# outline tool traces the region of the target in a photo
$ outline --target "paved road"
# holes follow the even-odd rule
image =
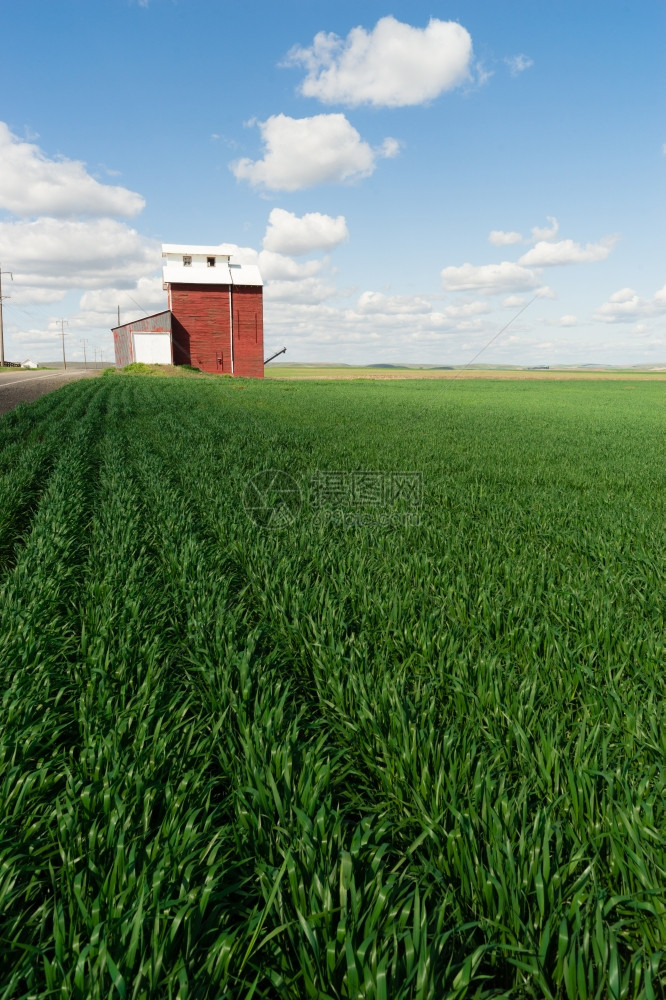
[[[94,371],[79,370],[55,371],[48,372],[43,370],[25,371],[2,368],[0,372],[0,417],[21,403],[33,401],[66,383],[90,377],[97,377],[99,373]]]

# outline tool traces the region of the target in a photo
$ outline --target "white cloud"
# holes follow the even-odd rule
[[[535,243],[541,241],[552,241],[557,237],[559,230],[559,224],[557,219],[551,216],[546,216],[550,225],[543,227],[532,227],[531,232],[531,238],[524,240],[523,235],[516,231],[492,230],[488,237],[489,242],[497,247],[516,244],[523,242],[530,243]]]
[[[42,326],[19,330],[14,330],[9,338],[10,350],[14,360],[21,361],[29,355],[35,361],[50,361],[62,359],[60,320],[55,318],[45,319]],[[103,357],[106,361],[113,360],[113,346],[109,328],[94,330],[87,326],[81,326],[72,318],[64,327],[66,356],[68,363],[72,360],[84,360],[82,333],[87,341],[87,361],[89,365]]]
[[[5,289],[7,300],[5,304],[11,307],[25,305],[41,305],[50,304],[61,301],[67,295],[67,289],[49,288],[45,288],[23,284],[12,283],[9,290]]]
[[[50,159],[35,145],[13,135],[5,123],[0,122],[0,160],[2,164],[0,175],[0,207],[20,217],[34,217],[42,215],[61,217],[102,216],[132,217],[143,209],[145,202],[140,195],[123,187],[101,184],[88,173],[83,162],[62,158]]]
[[[432,18],[424,29],[400,22],[390,15],[380,19],[370,32],[359,26],[352,29],[344,40],[334,33],[319,32],[309,48],[294,47],[287,56],[287,64],[305,66],[308,74],[299,89],[304,96],[313,97],[327,104],[337,103],[353,107],[364,104],[380,107],[399,107],[424,103],[459,85],[469,77],[469,66],[472,53],[472,40],[467,30],[457,23]]]
[[[514,231],[507,232],[507,231],[494,230],[489,233],[488,239],[490,243],[496,246],[501,246],[510,245],[522,242],[523,239],[522,234]]]
[[[607,258],[618,240],[618,236],[609,236],[604,238],[598,244],[588,243],[584,247],[570,239],[556,242],[540,241],[519,259],[519,263],[526,266],[539,267],[602,261]]]
[[[234,162],[229,166],[238,180],[246,180],[253,186],[270,190],[296,191],[319,184],[352,182],[371,175],[375,168],[377,158],[395,156],[398,147],[395,140],[386,140],[381,148],[375,149],[365,142],[343,114],[324,114],[302,119],[295,119],[279,113],[258,124],[265,150],[263,159],[254,161],[246,157]]]
[[[267,349],[288,346],[288,357],[295,361],[324,361],[366,364],[374,362],[406,362],[444,365],[466,363],[479,353],[482,361],[527,364],[583,363],[594,360],[612,363],[633,363],[637,360],[664,362],[664,339],[641,323],[621,340],[612,336],[606,344],[593,337],[585,337],[585,326],[565,329],[556,318],[549,321],[526,311],[527,324],[522,319],[493,343],[487,352],[484,347],[508,318],[503,310],[465,319],[448,317],[445,311],[414,313],[390,311],[397,299],[407,306],[411,297],[386,294],[384,301],[374,297],[383,293],[370,293],[373,299],[363,295],[363,301],[379,311],[360,310],[358,302],[354,308],[341,308],[328,301],[316,303],[297,302],[290,296],[280,300],[266,302]],[[553,341],[545,341],[543,329],[548,324],[557,334]]]
[[[235,244],[223,244],[224,252],[230,254],[234,263],[250,264],[258,266],[263,279],[268,284],[279,282],[288,283],[315,276],[329,263],[327,258],[299,262],[288,256],[269,250],[263,250],[259,252],[249,247],[241,247]]]
[[[299,280],[272,280],[265,286],[264,295],[267,303],[278,302],[285,302],[292,305],[301,304],[317,304],[339,295],[339,291],[335,286],[320,278],[314,277],[307,277]]]
[[[82,337],[87,339],[87,360],[89,364],[103,355],[107,361],[113,360],[113,345],[111,337],[111,328],[117,326],[118,306],[120,306],[122,324],[167,308],[167,297],[162,288],[161,275],[149,278],[144,277],[132,284],[128,283],[121,287],[90,290],[81,295],[78,312],[68,308],[64,313],[68,318],[65,328],[65,344],[67,360],[84,360]],[[44,317],[41,328],[18,329],[14,326],[7,339],[14,360],[21,360],[27,352],[33,353],[35,359],[50,360],[61,358],[60,319]],[[40,297],[39,301],[48,301]]]
[[[28,348],[33,347],[50,346],[54,347],[59,346],[58,342],[61,331],[54,328],[49,330],[33,329],[17,332],[12,335],[12,341]],[[54,355],[58,353],[57,350],[53,350]],[[67,338],[67,329],[65,333]]]
[[[393,158],[398,155],[403,144],[398,140],[391,137],[386,137],[378,151],[382,158]]]
[[[367,363],[374,361],[401,361],[447,363],[466,361],[476,353],[496,327],[487,317],[473,314],[476,309],[486,309],[485,303],[467,303],[467,315],[449,316],[449,310],[433,311],[428,300],[417,295],[391,295],[368,291],[360,296],[354,308],[338,308],[329,302],[309,303],[296,301],[290,295],[282,300],[266,302],[266,329],[271,331],[269,340],[279,346],[286,344],[293,360],[321,359]]]
[[[490,307],[487,302],[481,301],[474,301],[456,306],[448,306],[444,311],[445,315],[450,318],[454,318],[467,319],[472,317],[486,314],[490,312]]]
[[[77,221],[44,218],[29,222],[0,222],[0,260],[11,260],[15,283],[36,288],[80,289],[119,286],[132,287],[139,276],[150,274],[158,269],[160,264],[159,244],[150,241],[128,226],[112,219]]]
[[[298,280],[316,275],[323,268],[324,260],[314,260],[298,263],[290,257],[267,250],[262,250],[257,257],[257,263],[263,278],[267,281],[281,280],[286,281]]]
[[[508,308],[516,308],[523,305],[525,303],[525,299],[523,297],[515,295],[511,295],[504,298],[501,302],[501,306]]]
[[[259,252],[253,248],[247,247],[242,247],[236,244],[230,243],[220,244],[221,252],[227,253],[231,255],[233,264],[234,263],[259,265]]]
[[[625,303],[635,301],[637,301],[637,294],[632,288],[626,287],[610,295],[610,303]]]
[[[492,264],[477,266],[467,263],[459,267],[453,266],[445,268],[441,271],[442,282],[445,289],[451,291],[482,290],[492,294],[513,291],[519,291],[534,288],[538,283],[538,277],[534,272],[513,262],[504,261],[499,264]]]
[[[598,308],[593,315],[596,320],[607,323],[627,322],[646,317],[661,315],[666,313],[666,284],[661,289],[657,290],[652,298],[647,299],[640,297],[632,288],[624,288],[612,294],[607,302]]]
[[[330,250],[350,238],[345,218],[341,214],[335,218],[321,213],[307,213],[299,218],[293,213],[280,208],[274,208],[269,215],[267,230],[263,240],[265,250],[296,256],[318,250]]]
[[[486,69],[484,65],[481,61],[477,61],[474,67],[474,72],[472,75],[476,86],[480,88],[482,86],[494,75],[494,71]]]
[[[270,326],[271,308],[275,308],[276,304],[315,305],[340,294],[338,289],[320,274],[328,265],[328,258],[323,258],[299,262],[288,256],[265,249],[259,252],[249,247],[241,247],[235,244],[224,244],[225,252],[231,253],[234,262],[258,265],[264,281],[264,298],[266,305],[266,329]]]
[[[431,303],[419,296],[402,296],[398,295],[388,296],[379,292],[367,291],[362,293],[358,300],[357,307],[358,312],[364,315],[374,315],[383,313],[393,315],[414,315],[431,313]]]
[[[520,54],[515,56],[507,57],[504,60],[509,69],[510,74],[515,77],[519,75],[522,72],[534,65],[533,59],[523,54]]]
[[[578,325],[578,318],[574,315],[569,314],[561,316],[559,321],[559,325],[563,327],[572,327]]]
[[[557,219],[547,215],[547,219],[551,226],[541,228],[539,227],[533,227],[531,231],[532,238],[532,242],[545,241],[550,241],[555,239],[559,231],[559,224]]]
[[[98,289],[85,292],[80,299],[80,311],[90,326],[115,326],[117,322],[117,311],[119,306],[121,311],[121,322],[129,322],[135,318],[165,310],[167,306],[167,297],[162,287],[162,279],[160,275],[151,277],[142,277],[131,287]]]

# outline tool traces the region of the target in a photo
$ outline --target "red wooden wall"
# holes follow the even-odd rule
[[[171,284],[170,289],[170,307],[173,316],[172,325],[174,364],[190,364],[207,372],[231,373],[229,291],[227,286],[184,284]]]
[[[172,284],[170,288],[169,304],[172,314],[172,331],[174,364],[190,364],[207,372],[231,373],[230,316],[229,286],[218,285]],[[233,286],[232,293],[234,336],[234,375],[250,377],[264,377],[262,288],[254,286]]]
[[[264,378],[263,354],[263,311],[262,288],[258,286],[240,286],[234,285],[232,291],[234,343],[234,374],[240,376]]]

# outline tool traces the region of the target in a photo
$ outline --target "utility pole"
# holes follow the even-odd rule
[[[117,309],[117,324],[119,328],[120,326],[120,307],[118,304]]]
[[[83,337],[82,341],[84,352],[84,369],[87,370],[86,346],[87,340],[88,339],[84,338]]]
[[[97,349],[95,346],[94,351],[94,366],[96,369],[97,365]]]
[[[2,274],[8,274],[13,281],[13,274],[10,272],[2,272],[1,265],[0,266],[0,367],[4,367],[5,363],[4,350],[3,327],[2,304],[3,299],[1,282]],[[10,296],[5,296],[3,297],[7,298]]]
[[[63,362],[64,370],[66,370],[65,342],[64,337],[65,337],[64,330],[64,326],[66,322],[68,326],[68,321],[62,319],[60,320],[61,326],[61,334],[62,346]]]

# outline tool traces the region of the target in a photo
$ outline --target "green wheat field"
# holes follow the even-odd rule
[[[666,416],[664,386],[657,382],[500,382],[496,381],[290,382],[207,378],[157,379],[115,373],[65,387],[0,419],[0,998],[182,998],[245,1000],[485,998],[663,998],[666,994]]]

